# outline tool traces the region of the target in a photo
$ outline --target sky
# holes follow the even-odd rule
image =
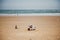
[[[59,4],[60,1],[58,0],[0,0],[0,9],[59,9],[60,8],[59,6],[60,2]]]

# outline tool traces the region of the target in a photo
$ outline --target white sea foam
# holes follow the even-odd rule
[[[0,14],[0,16],[60,16],[60,13],[20,13],[22,14],[18,13],[14,14],[13,12],[13,14],[9,14],[3,13],[4,14]]]

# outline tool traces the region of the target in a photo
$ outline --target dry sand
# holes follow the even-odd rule
[[[1,15],[0,20],[0,40],[60,40],[60,16],[7,16],[9,17],[5,16],[2,17]],[[36,26],[36,30],[34,31],[28,31],[27,29],[30,24],[34,24],[32,25]],[[15,25],[17,25],[18,29],[15,29]]]

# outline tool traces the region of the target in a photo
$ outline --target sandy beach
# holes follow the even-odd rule
[[[60,40],[60,16],[0,16],[0,40]],[[34,25],[36,28],[36,30],[32,31],[28,31],[27,29],[30,24]],[[18,29],[15,29],[15,26],[16,24]]]

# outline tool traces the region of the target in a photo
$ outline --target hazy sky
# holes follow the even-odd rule
[[[59,5],[58,0],[4,0],[0,1],[0,3],[2,4],[1,7],[2,5],[1,9],[55,9],[60,7],[58,7]],[[59,0],[59,2],[60,2],[60,1]]]

